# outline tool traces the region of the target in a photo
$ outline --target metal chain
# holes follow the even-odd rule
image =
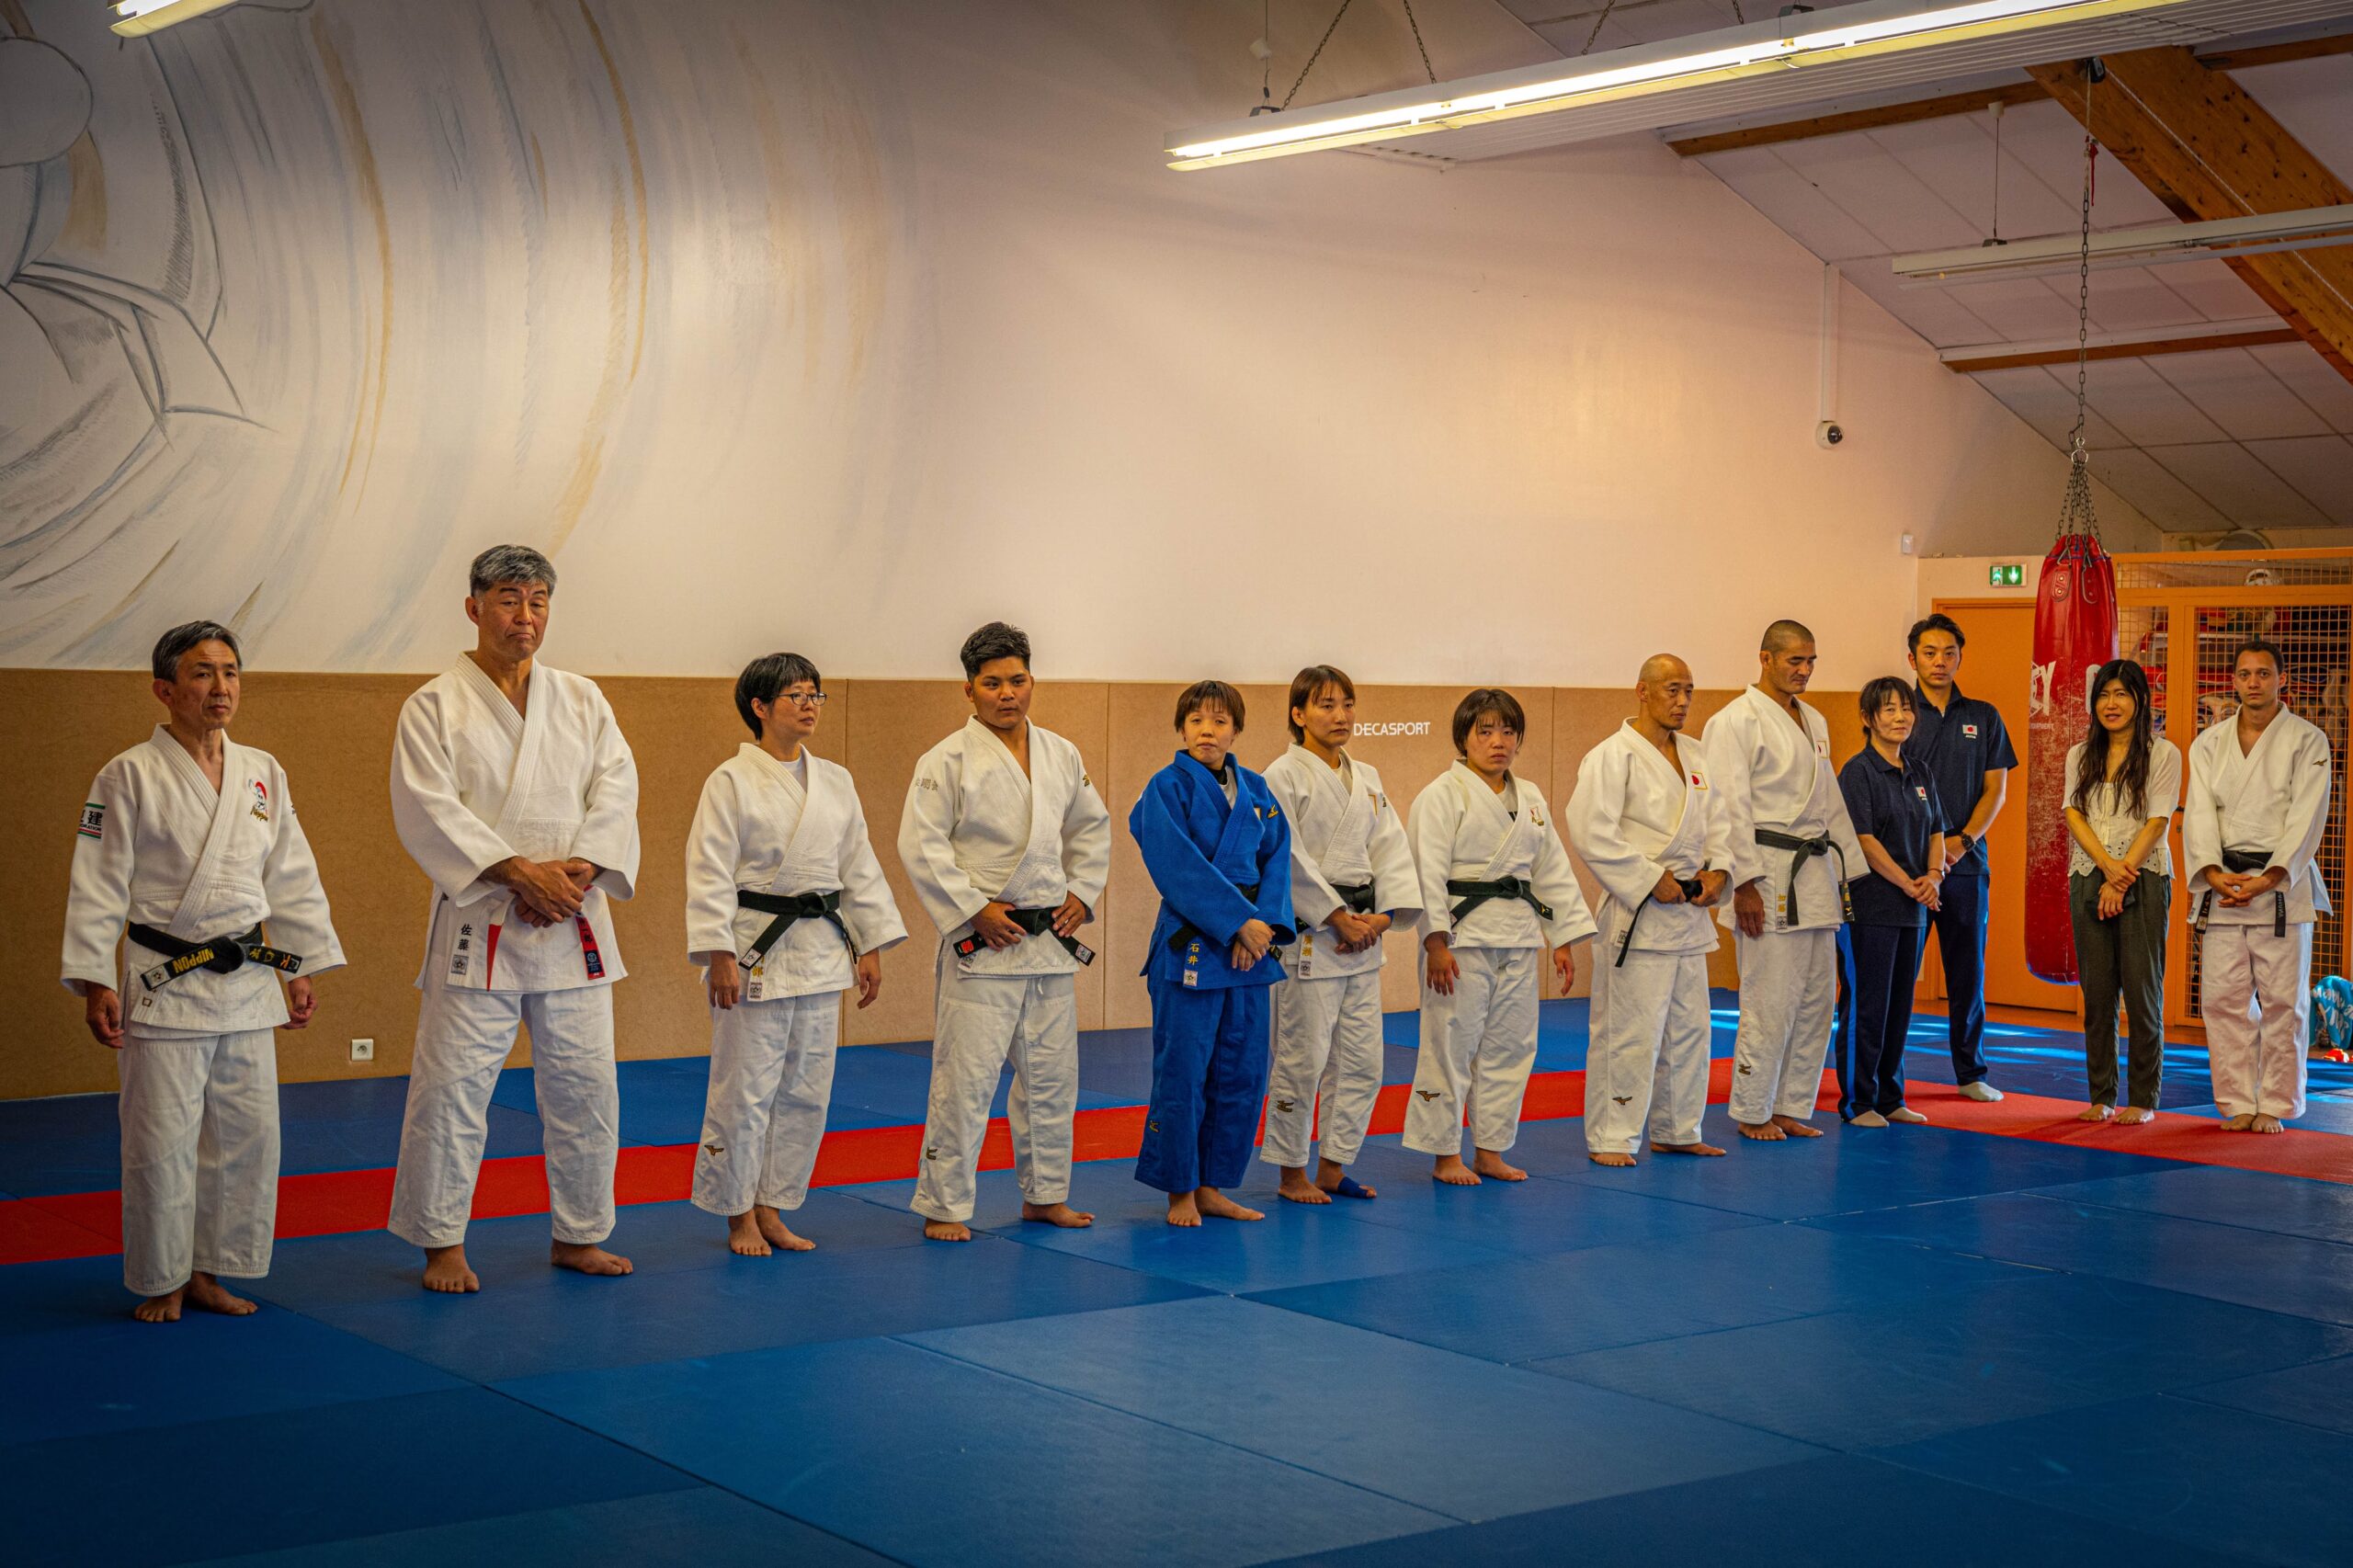
[[[1435,85],[1438,80],[1413,10],[1411,0],[1403,0],[1404,9],[1423,62],[1429,83]]]
[[[1352,5],[1353,0],[1341,0],[1341,4],[1281,104],[1279,108],[1287,110],[1309,74],[1339,22]]]
[[[1585,42],[1578,52],[1581,57],[1589,52],[1614,9],[1616,0],[1605,0],[1605,4]]]
[[[2080,224],[2076,415],[2069,444],[2070,472],[2063,502],[2059,534],[2087,534],[2097,541],[2099,533],[2094,513],[2086,448],[2088,341],[2088,282],[2092,210],[2097,143],[2092,128],[2092,72],[2085,69],[2085,165]]]
[[[1747,21],[1740,0],[1732,0],[1732,6],[1737,25],[1745,26]]]

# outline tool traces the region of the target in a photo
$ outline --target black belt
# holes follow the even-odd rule
[[[263,944],[263,929],[258,924],[241,935],[221,937],[192,944],[160,929],[133,921],[126,926],[130,938],[143,948],[165,955],[166,962],[145,971],[141,977],[148,990],[156,991],[171,981],[199,968],[222,973],[233,972],[249,961],[270,967],[290,976],[299,973],[303,960],[299,956]]]
[[[1075,938],[1052,930],[1053,923],[1060,912],[1060,906],[1026,908],[1008,908],[1006,916],[1030,937],[1049,931],[1083,965],[1091,965],[1096,956],[1095,950]],[[954,950],[959,957],[968,959],[986,946],[984,939],[972,933],[955,945]]]
[[[1204,935],[1199,929],[1188,923],[1181,923],[1168,939],[1166,946],[1173,952],[1182,953],[1188,943]],[[1260,889],[1260,884],[1237,885],[1237,891],[1255,906]]]
[[[1344,908],[1355,914],[1369,915],[1375,912],[1376,890],[1374,884],[1345,885],[1332,884],[1332,890],[1340,899]]]
[[[1780,923],[1785,928],[1797,913],[1796,883],[1800,871],[1809,859],[1836,853],[1839,862],[1838,890],[1843,919],[1852,924],[1853,915],[1843,849],[1830,835],[1810,839],[1763,827],[1755,830],[1755,841],[1761,846],[1796,851],[1790,867]]]
[[[1656,899],[1647,896],[1632,911],[1613,967],[1622,967],[1631,946],[1631,942],[1641,915]],[[1699,878],[1677,878],[1677,884],[1688,900],[1696,900],[1704,893],[1705,884]]]
[[[1500,900],[1523,901],[1541,920],[1549,922],[1553,918],[1553,911],[1537,898],[1531,883],[1517,878],[1507,878],[1488,881],[1449,879],[1445,885],[1448,896],[1462,900],[1449,910],[1449,924],[1459,926],[1467,915],[1486,903]]]
[[[857,949],[838,914],[840,890],[781,895],[738,889],[737,906],[775,916],[737,960],[745,969],[758,968],[769,949],[779,940],[790,927],[801,920],[822,918],[834,926],[855,957]]]
[[[2266,852],[2226,849],[2222,852],[2222,869],[2229,872],[2244,875],[2262,872],[2268,868],[2271,857]],[[2274,935],[2278,937],[2285,937],[2287,925],[2285,882],[2274,890]],[[2210,885],[2202,892],[2195,928],[2202,932],[2207,928],[2209,913],[2214,897],[2214,892]]]

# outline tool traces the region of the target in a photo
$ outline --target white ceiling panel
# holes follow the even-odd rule
[[[2029,165],[2018,157],[2007,133],[2017,111],[2005,112],[1998,194],[1995,178],[1995,144],[1990,116],[1982,113],[1880,128],[1867,133],[1874,142],[1938,191],[1977,229],[1976,239],[1992,234],[1997,193],[2001,232],[2011,239],[2059,233],[2078,226],[2079,208],[2072,194],[2063,200]]]
[[[2231,437],[2241,441],[2328,435],[2329,426],[2245,349],[2230,348],[2158,357],[2146,361],[2151,369],[2190,400]]]
[[[2065,233],[2079,227],[2083,174],[2083,129],[2065,108],[2053,102],[2017,105],[2006,113],[2003,122],[2004,151],[2014,154],[2063,206],[2066,216],[2042,232]],[[2175,215],[2120,167],[2111,157],[2104,154],[2098,161],[2093,216],[2095,229],[2128,227],[2173,220]],[[2029,237],[2020,230],[2014,237]]]
[[[2079,323],[2075,301],[2060,295],[2041,278],[2011,278],[1947,285],[1942,289],[1995,328],[1995,338],[2020,342],[2075,336]]]
[[[2249,441],[2247,449],[2338,526],[2353,525],[2353,440],[2342,436],[2329,435],[2302,438]]]
[[[2063,381],[2048,368],[2029,366],[1997,370],[1972,372],[1972,377],[2007,407],[2062,449],[2068,448],[2076,415],[2071,366]],[[2086,426],[2086,442],[2089,449],[2129,449],[2131,444],[2095,410],[2089,413]]]
[[[1844,278],[1932,345],[1940,348],[1970,346],[2002,340],[2002,335],[1947,289],[1907,289],[1885,264],[1885,258],[1873,256],[1841,266]]]
[[[2133,444],[2145,447],[2180,443],[2223,441],[2226,434],[2141,359],[2114,359],[2092,361],[2087,371],[2089,403]]]
[[[1879,249],[1886,254],[1970,245],[1984,237],[1982,230],[1867,134],[1859,133],[1781,143],[1775,149],[1784,161],[1881,240]]]
[[[2176,446],[2150,444],[2143,449],[2183,483],[2215,504],[2234,526],[2259,528],[2329,527],[2329,518],[2239,443],[2224,441]]]
[[[2335,55],[2260,67],[2233,74],[2234,78],[2310,152],[2349,179],[2353,179],[2353,114],[2347,109],[2353,101],[2353,55]]]
[[[2249,351],[2268,370],[2317,413],[2329,427],[2341,434],[2353,434],[2353,384],[2305,343],[2262,347]]]
[[[2165,268],[2122,267],[2094,272],[2089,278],[2089,308],[2094,332],[2158,332],[2167,327],[2196,326],[2211,319],[2169,286]],[[2077,278],[2060,274],[2040,279],[2072,307],[2077,293]],[[2259,309],[2252,314],[2268,314]]]
[[[2223,514],[2139,449],[2124,448],[2092,453],[2089,464],[2094,475],[2162,529],[2177,532],[2208,531],[2230,526]]]
[[[1870,232],[1779,156],[1773,146],[1736,150],[1707,159],[1708,167],[1753,206],[1821,259],[1836,263],[1861,257],[1883,258],[1890,252]]]
[[[2271,314],[2271,308],[2251,290],[2225,263],[2212,258],[2171,263],[2161,268],[2164,283],[2191,304],[2208,320],[2238,320]]]

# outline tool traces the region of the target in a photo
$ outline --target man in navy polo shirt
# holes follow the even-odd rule
[[[1988,915],[1987,884],[1990,869],[1983,837],[2006,801],[2007,771],[2019,765],[2000,714],[1992,704],[1966,697],[1955,684],[1966,639],[1953,619],[1938,612],[1913,624],[1907,636],[1910,661],[1916,677],[1916,722],[1902,752],[1929,772],[1945,812],[1943,855],[1948,869],[1939,906],[1931,913],[1948,994],[1949,1042],[1957,1082],[1963,1096],[1981,1101],[2000,1100],[2003,1093],[1985,1081],[1984,973]]]

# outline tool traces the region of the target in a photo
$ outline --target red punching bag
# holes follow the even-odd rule
[[[2063,820],[2067,752],[2087,735],[2088,683],[2100,665],[2118,655],[2114,568],[2092,525],[2086,455],[2080,447],[2074,452],[2063,530],[2041,565],[2035,619],[2027,756],[2027,858],[2025,903],[2025,958],[2030,971],[2052,983],[2075,983],[2079,971],[2068,909],[2069,835]]]

